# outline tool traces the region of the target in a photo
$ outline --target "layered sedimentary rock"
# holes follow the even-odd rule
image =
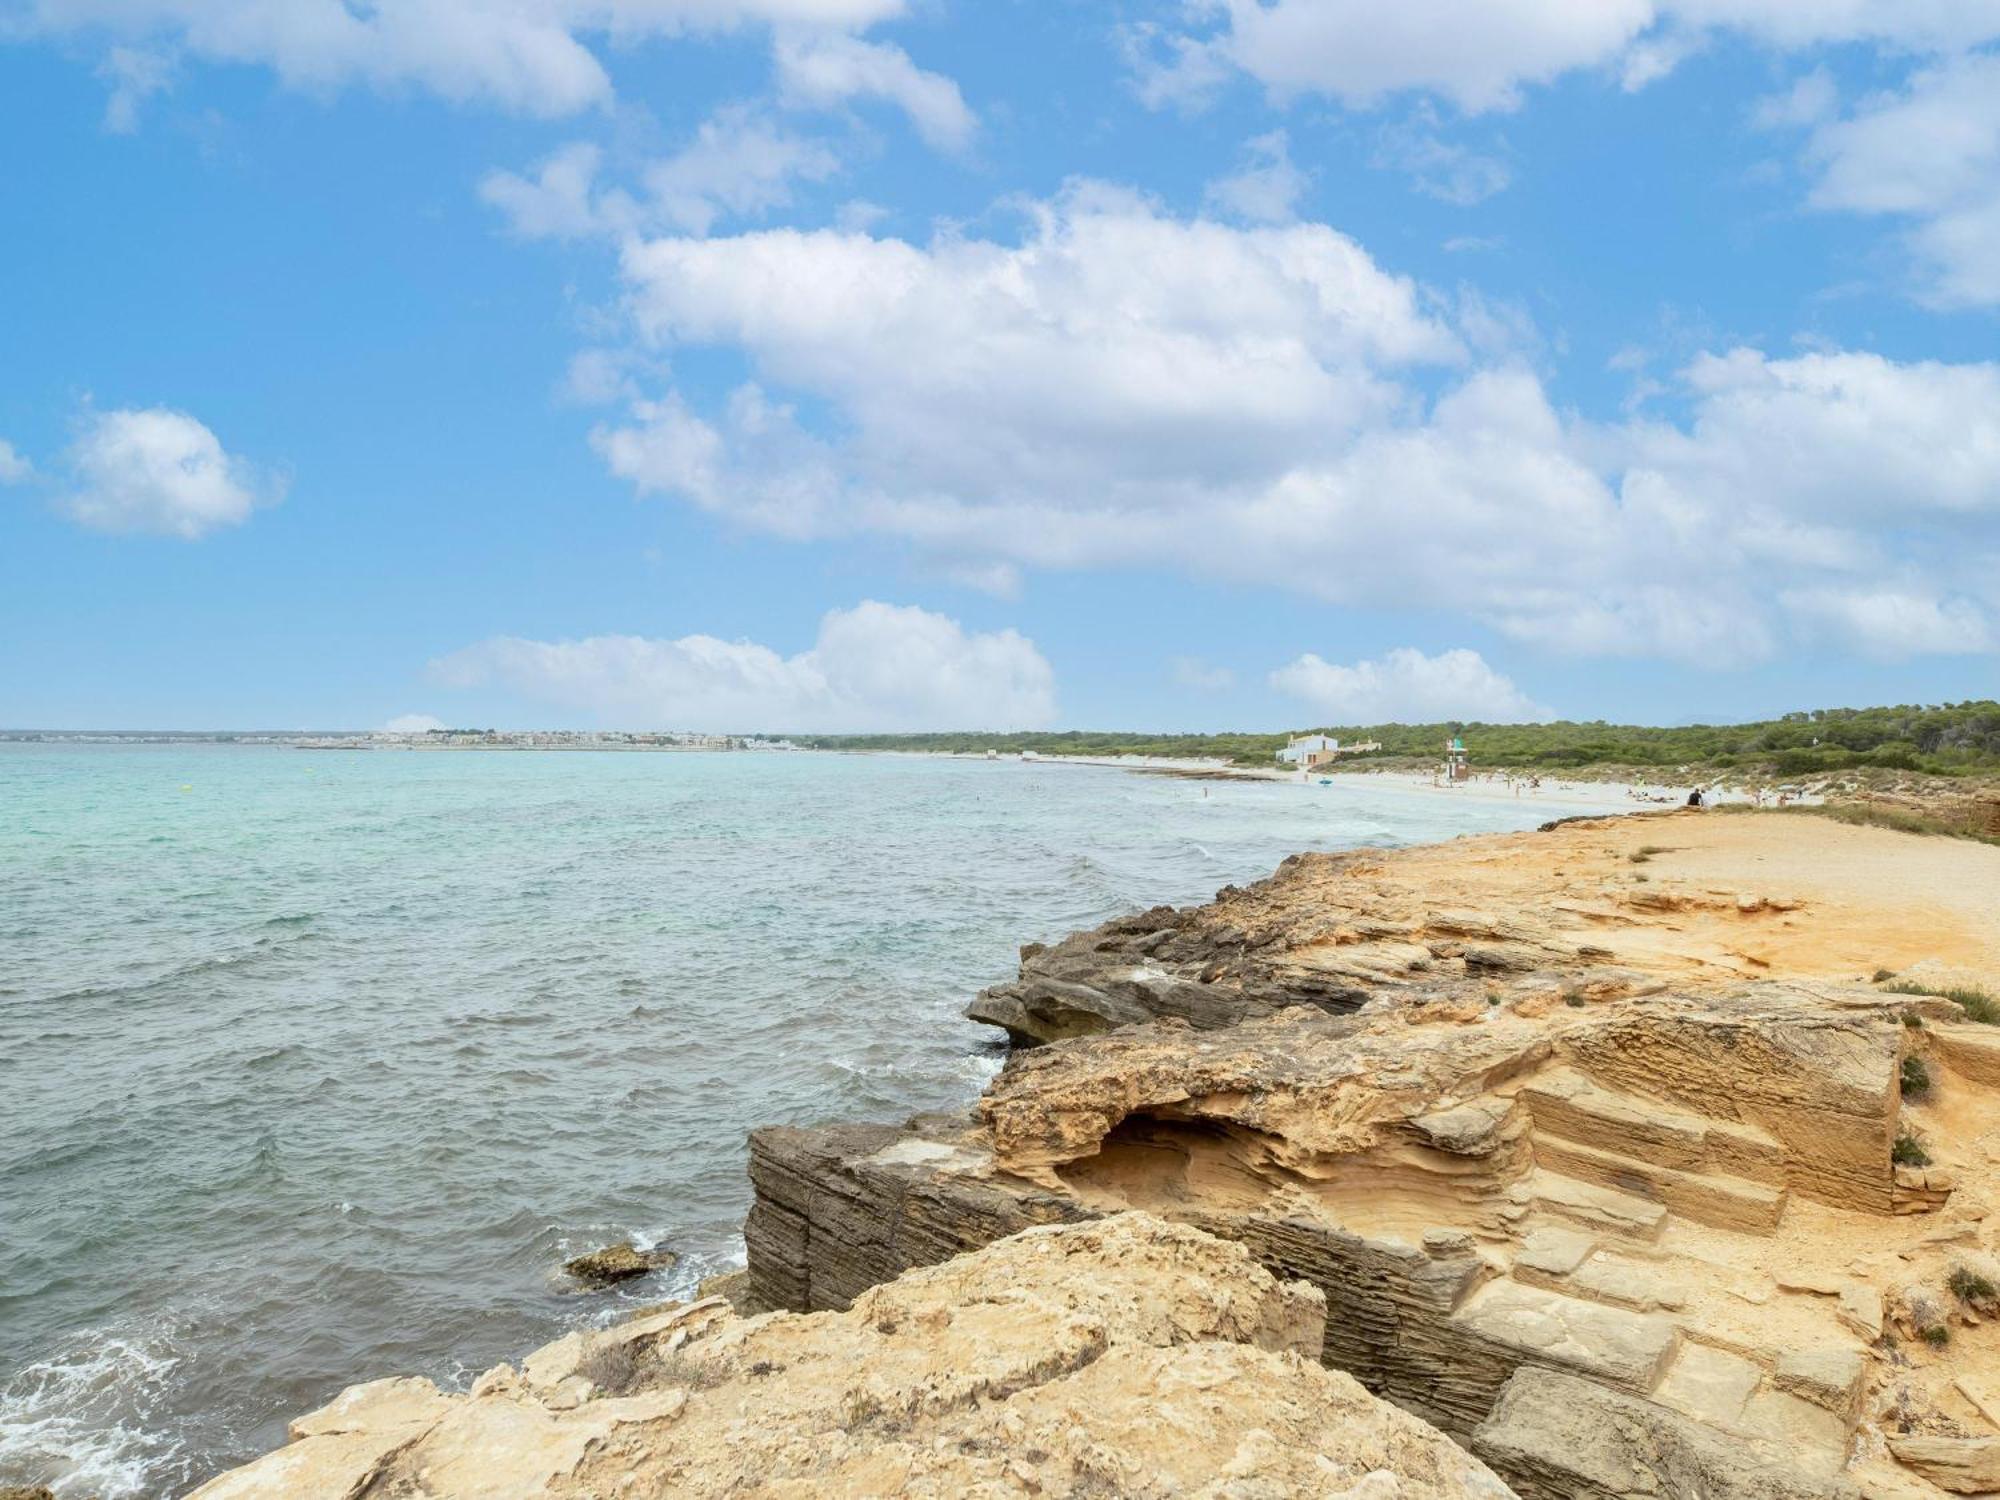
[[[1763,976],[1834,979],[1920,963],[1987,970],[2000,963],[2000,936],[1992,921],[1989,850],[1967,842],[1924,840],[1812,819],[1688,813],[1571,822],[1538,834],[1469,840],[1391,853],[1375,850],[1293,856],[1269,881],[1221,891],[1213,904],[1184,910],[1160,907],[1023,952],[1018,978],[980,994],[967,1014],[1006,1030],[1018,1046],[1074,1037],[1161,1017],[1213,1030],[1300,1004],[1340,1015],[1385,998],[1428,1004],[1541,991],[1593,1001],[1657,992],[1670,983],[1702,989]]]
[[[1348,1497],[1353,1500],[1503,1500],[1512,1493],[1476,1457],[1317,1361],[1325,1308],[1313,1289],[1272,1279],[1241,1248],[1141,1214],[1031,1232],[861,1294],[847,1313],[738,1319],[718,1298],[656,1310],[603,1331],[573,1334],[451,1396],[417,1379],[357,1386],[291,1427],[292,1444],[195,1492],[200,1500],[365,1500],[369,1497],[507,1500],[523,1497],[917,1496]]]
[[[1952,1000],[1885,988],[1891,970],[1941,989],[2000,978],[2000,850],[1800,819],[1689,816],[1590,824],[1417,851],[1292,861],[1276,880],[1189,913],[1153,912],[1024,956],[1022,978],[974,1007],[1024,1042],[970,1116],[822,1130],[765,1130],[753,1137],[750,1284],[767,1305],[837,1309],[878,1281],[1033,1225],[1143,1209],[1242,1243],[1273,1272],[1318,1286],[1329,1310],[1322,1360],[1472,1446],[1526,1497],[1768,1497],[1978,1494],[2000,1467],[2000,1269],[1987,1213],[2000,1149],[2000,1028],[1972,1023]]]

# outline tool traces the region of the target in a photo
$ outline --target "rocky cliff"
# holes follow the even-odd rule
[[[202,1487],[196,1500],[517,1500],[521,1497],[917,1496],[1186,1497],[1190,1500],[1248,1500],[1309,1495],[1334,1500],[1503,1500],[1512,1493],[1475,1457],[1319,1361],[1325,1304],[1312,1288],[1272,1278],[1241,1248],[1142,1214],[1125,1214],[1082,1226],[1034,1231],[862,1293],[846,1313],[740,1319],[718,1298],[667,1307],[598,1332],[573,1334],[451,1396],[421,1380],[393,1379],[356,1387],[292,1425],[290,1445]]]
[[[841,1308],[876,1283],[1033,1226],[1145,1210],[1241,1243],[1275,1273],[1318,1287],[1329,1309],[1321,1360],[1469,1445],[1526,1497],[1907,1496],[2000,1491],[2000,1270],[1988,1214],[2000,1152],[2000,1031],[1943,993],[2000,986],[2000,849],[1806,819],[1691,813],[1571,824],[1533,835],[1291,860],[1275,879],[1188,912],[1157,910],[1024,954],[1019,980],[982,995],[972,1009],[1022,1045],[969,1116],[761,1133],[752,1140],[751,1293],[769,1306]]]

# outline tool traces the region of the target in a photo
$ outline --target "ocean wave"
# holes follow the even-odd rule
[[[112,1500],[161,1493],[160,1487],[187,1478],[183,1445],[162,1413],[187,1352],[176,1329],[163,1320],[144,1327],[88,1330],[72,1336],[48,1355],[25,1366],[0,1386],[0,1475],[50,1486],[58,1497],[94,1496]]]

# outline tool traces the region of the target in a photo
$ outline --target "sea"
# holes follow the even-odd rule
[[[1014,973],[1018,947],[1162,902],[1191,903],[1269,873],[1286,854],[1523,828],[1555,815],[1545,806],[1360,783],[1201,782],[1061,763],[833,753],[549,753],[326,751],[269,746],[0,744],[0,1480],[105,1500],[172,1496],[283,1441],[285,1421],[354,1382],[408,1372],[460,1387],[483,1369],[741,1264],[747,1131],[760,1124],[901,1117],[969,1103],[1001,1063],[994,1033],[960,1016],[973,992]],[[611,1292],[582,1293],[560,1273],[565,1258],[623,1239],[678,1251],[678,1265]]]

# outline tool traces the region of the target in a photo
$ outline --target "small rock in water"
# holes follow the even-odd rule
[[[607,1285],[640,1276],[654,1270],[669,1268],[677,1262],[679,1256],[671,1250],[660,1249],[641,1251],[628,1241],[571,1259],[563,1266],[567,1274],[581,1281],[597,1285]]]

